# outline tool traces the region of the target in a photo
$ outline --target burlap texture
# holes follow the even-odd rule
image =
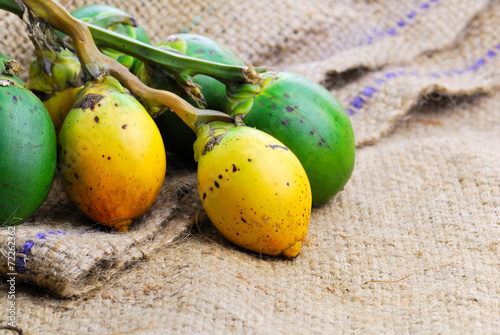
[[[327,204],[313,208],[308,237],[300,255],[292,261],[263,257],[240,250],[221,237],[204,215],[197,197],[195,172],[170,166],[162,193],[152,209],[124,235],[111,234],[89,223],[69,202],[56,183],[48,200],[28,224],[18,227],[16,242],[20,251],[29,240],[35,242],[25,260],[29,270],[18,279],[36,283],[17,286],[18,325],[28,334],[119,333],[242,333],[265,334],[288,333],[467,333],[500,334],[500,111],[500,36],[500,1],[423,1],[318,1],[211,1],[105,2],[124,9],[136,16],[155,42],[172,33],[187,31],[206,35],[231,48],[250,64],[270,66],[302,74],[332,90],[351,116],[358,147],[355,170],[345,189]],[[1,50],[27,65],[33,54],[22,22],[11,14],[2,14]],[[71,10],[89,1],[62,1]],[[0,310],[7,310],[6,287],[4,283]],[[5,325],[8,315],[0,313],[0,322]],[[61,299],[52,293],[74,299]]]

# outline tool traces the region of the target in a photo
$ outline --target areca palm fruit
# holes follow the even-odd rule
[[[53,56],[51,60],[45,58],[42,62],[35,58],[30,64],[29,71],[29,76],[26,88],[34,92],[44,104],[48,111],[55,127],[57,137],[66,116],[72,108],[78,90],[82,88],[84,83],[84,77],[80,62],[75,54],[66,48],[59,51],[51,51]]]
[[[231,65],[244,66],[244,62],[234,53],[226,47],[207,37],[196,34],[181,33],[179,34],[171,35],[156,44],[156,47],[170,50],[174,50],[191,57],[223,64]],[[182,121],[175,113],[164,113],[155,118],[164,138],[168,149],[180,156],[192,160],[193,154],[193,144],[196,139],[195,134]],[[192,78],[192,82],[199,87],[205,103],[204,106],[209,109],[221,111],[221,104],[226,92],[226,88],[224,84],[214,78],[201,74],[197,74]],[[136,76],[149,86],[160,89],[171,91],[181,96],[193,105],[197,106],[198,104],[195,100],[186,94],[181,87],[177,85],[173,77],[157,72],[151,74],[146,65],[142,64],[137,67]]]
[[[23,87],[22,81],[14,75],[3,72],[0,77],[0,225],[17,225],[24,222],[39,208],[46,198],[52,185],[56,167],[56,138],[53,124],[43,103],[31,92]],[[5,70],[5,55],[0,53],[1,70]]]
[[[325,203],[338,193],[348,181],[353,171],[355,158],[355,146],[353,130],[349,117],[342,106],[334,96],[322,86],[304,77],[288,72],[268,72],[262,75],[263,80],[260,85],[246,84],[245,90],[230,87],[227,94],[226,103],[223,111],[233,116],[240,116],[247,126],[255,127],[275,137],[291,149],[301,162],[310,180],[314,204]]]
[[[197,133],[197,139],[194,145],[195,157],[198,164],[197,170],[199,195],[206,213],[219,232],[231,242],[245,249],[262,254],[292,258],[299,254],[302,242],[307,233],[312,203],[310,184],[306,174],[299,160],[285,145],[271,136],[254,128],[215,121],[202,126]]]
[[[151,117],[142,105],[114,78],[107,76],[99,82],[87,82],[76,98],[74,106],[64,121],[59,138],[58,159],[63,186],[70,199],[87,215],[95,221],[113,228],[119,232],[126,232],[133,220],[143,215],[154,202],[163,184],[166,168],[166,158],[163,142],[158,129]]]
[[[101,4],[90,4],[78,8],[70,12],[73,17],[100,27],[105,28],[117,33],[131,38],[147,44],[151,44],[151,40],[143,27],[137,25],[136,19],[126,12],[114,6]],[[99,46],[101,52],[121,63],[132,71],[137,64],[138,60],[130,56],[104,46]]]

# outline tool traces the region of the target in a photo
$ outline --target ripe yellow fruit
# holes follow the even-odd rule
[[[127,231],[132,221],[142,215],[153,203],[161,190],[166,170],[166,157],[163,142],[158,128],[143,106],[116,80],[111,77],[105,77],[101,82],[90,82],[78,93],[74,106],[65,119],[59,137],[59,146],[58,161],[64,188],[71,200],[85,213],[95,221],[114,228],[119,232]]]
[[[312,198],[309,180],[300,162],[290,150],[273,137],[259,130],[241,125],[236,126],[221,122],[212,122],[199,129],[194,147],[195,157],[198,163],[198,189],[202,203],[207,214],[220,233],[233,243],[243,248],[263,254],[276,256],[281,255],[290,258],[297,256],[300,251],[302,241],[306,235],[311,212]]]

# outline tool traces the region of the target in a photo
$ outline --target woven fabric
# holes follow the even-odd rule
[[[25,225],[17,227],[16,245],[20,252],[18,281],[17,296],[19,327],[28,334],[121,333],[241,333],[264,334],[287,333],[390,333],[491,334],[500,333],[500,249],[500,0],[428,0],[380,1],[367,0],[261,1],[110,1],[105,1],[132,14],[155,42],[173,33],[187,32],[205,35],[230,48],[247,63],[298,73],[327,87],[339,100],[351,117],[357,146],[355,171],[345,188],[327,204],[313,207],[308,236],[299,255],[294,261],[265,257],[241,250],[225,240],[206,218],[197,195],[195,171],[170,165],[164,187],[153,207],[124,234],[113,234],[88,220],[69,202],[57,179],[46,202]],[[34,55],[24,24],[11,13],[1,13],[0,51],[19,60],[26,70]],[[69,10],[91,2],[60,1]],[[7,237],[3,229],[0,233],[0,249],[5,249]],[[7,314],[0,313],[0,324],[7,324]],[[0,310],[6,310],[8,302],[0,298]],[[2,286],[0,296],[7,296],[8,285]],[[7,273],[3,257],[0,270]]]

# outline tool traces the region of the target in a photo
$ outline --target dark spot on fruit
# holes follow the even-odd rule
[[[289,95],[287,94],[283,94],[284,99],[285,98],[289,98]]]
[[[6,183],[2,185],[5,187],[10,187],[10,185]]]
[[[14,97],[12,99],[14,103],[17,103],[17,99],[18,100],[16,96],[12,96]]]
[[[247,222],[242,216],[241,220],[245,223],[247,223]]]
[[[218,189],[219,187],[219,185],[215,180],[214,184]]]
[[[289,120],[287,119],[285,119],[281,121],[281,123],[282,125],[287,126],[289,124]]]
[[[290,106],[286,106],[285,108],[287,112],[292,112],[296,109],[294,107]]]
[[[274,149],[278,148],[283,150],[288,151],[289,149],[283,146],[279,145],[266,145],[266,147],[268,147],[274,150]]]
[[[124,124],[123,126],[122,124],[122,129],[126,129],[127,125],[128,124]]]
[[[75,178],[78,179],[79,179],[79,177],[77,173],[75,173]]]
[[[232,164],[233,168],[233,170],[231,171],[236,172],[238,170],[236,166],[234,165],[236,164]]]
[[[251,162],[252,161],[249,157],[248,160],[248,162]]]
[[[95,106],[98,102],[104,98],[102,95],[89,93],[84,96],[79,102],[75,104],[74,108],[78,108],[85,109],[89,108],[94,111]]]
[[[109,161],[111,159],[109,155],[107,158]]]
[[[220,179],[224,178],[223,177],[221,173],[218,177]]]
[[[97,124],[99,121],[99,120],[98,116],[96,116],[95,115],[94,120]]]
[[[210,187],[210,191],[213,191],[213,189],[214,188]]]
[[[286,185],[289,186],[289,182],[287,182]]]
[[[117,107],[119,105],[116,103],[114,103],[114,106]]]
[[[322,146],[323,144],[324,143],[320,142],[319,141],[318,146]]]
[[[314,135],[314,131],[312,129],[310,132],[310,135]]]
[[[202,197],[204,201],[207,195],[206,193],[203,193],[203,196]]]

